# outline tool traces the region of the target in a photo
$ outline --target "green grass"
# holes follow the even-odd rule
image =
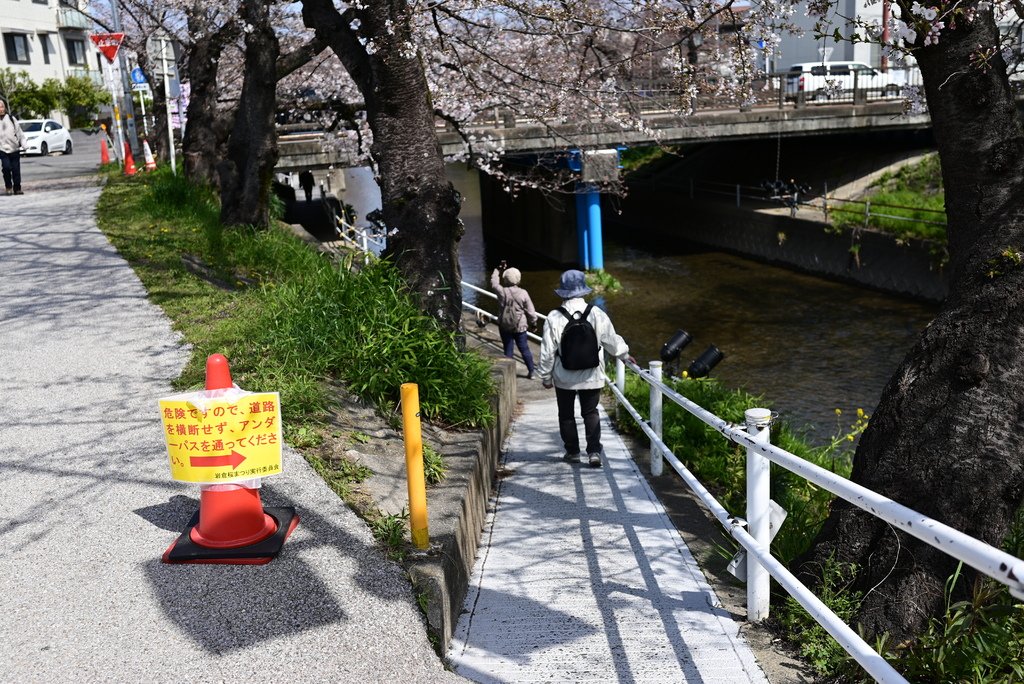
[[[229,358],[235,383],[247,390],[281,392],[286,435],[312,444],[317,440],[308,431],[321,425],[331,398],[326,381],[341,380],[357,395],[375,403],[386,416],[398,405],[401,383],[418,383],[423,418],[449,426],[478,427],[493,421],[488,399],[493,389],[487,362],[475,353],[458,351],[453,336],[420,311],[397,272],[389,263],[377,261],[357,273],[330,261],[279,226],[265,231],[221,228],[215,195],[163,170],[127,179],[113,172],[98,205],[98,224],[143,281],[153,302],[162,307],[195,351],[176,384],[180,389],[202,386],[207,355],[218,351]],[[183,256],[208,268],[200,276],[186,268]]]
[[[905,166],[894,173],[886,173],[873,184],[866,199],[871,201],[871,216],[866,227],[895,235],[900,239],[918,238],[946,243],[944,196],[938,154],[931,154],[916,164]],[[836,228],[864,227],[864,204],[859,202],[851,203],[831,204],[830,213]],[[897,219],[878,215],[902,217]]]
[[[745,509],[745,449],[726,440],[716,431],[671,401],[665,400],[663,410],[663,441],[673,452],[715,495],[728,511],[741,515]],[[825,520],[832,495],[773,463],[771,467],[771,497],[789,513],[772,544],[773,555],[786,563],[805,551]],[[850,427],[840,428],[829,444],[819,447],[784,423],[772,425],[772,443],[824,468],[848,478],[851,461],[851,448],[857,435],[865,427],[867,417],[860,411]],[[666,382],[680,394],[729,422],[743,424],[745,410],[749,408],[771,408],[764,398],[724,387],[714,378],[672,378]],[[643,416],[649,411],[649,386],[638,376],[629,373],[626,384],[626,396]],[[623,411],[619,424],[625,429],[640,432],[632,421]]]

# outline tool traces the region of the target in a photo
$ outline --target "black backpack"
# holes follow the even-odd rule
[[[568,370],[584,370],[599,367],[599,347],[596,331],[588,320],[593,304],[588,304],[584,311],[570,314],[564,307],[557,308],[568,320],[560,338],[559,350],[562,366]]]

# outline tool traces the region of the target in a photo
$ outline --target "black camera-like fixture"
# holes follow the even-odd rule
[[[692,341],[692,337],[685,331],[680,328],[663,346],[660,353],[661,360],[665,363],[672,363],[678,359],[682,350]]]
[[[724,357],[724,353],[719,350],[716,346],[712,344],[699,356],[691,363],[687,371],[687,375],[692,378],[699,378],[707,376],[710,372]]]

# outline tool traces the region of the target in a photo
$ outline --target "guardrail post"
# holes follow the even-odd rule
[[[623,360],[619,358],[616,358],[616,385],[620,393],[625,393],[625,364]]]
[[[739,207],[741,206],[741,187],[738,183],[736,186],[736,206]]]
[[[770,460],[754,449],[748,447],[746,462],[747,493],[746,498],[746,517],[749,534],[764,548],[770,548]],[[753,554],[747,553],[747,620],[754,622],[765,620],[769,615],[770,585],[770,574],[757,560]],[[747,432],[759,443],[770,443],[771,410],[761,408],[752,408],[745,412]]]
[[[663,406],[663,395],[660,389],[652,384],[650,388],[650,414],[651,428],[660,439],[663,434],[663,424],[662,420]],[[652,440],[650,447],[650,471],[652,476],[660,476],[663,472],[663,455]],[[649,371],[654,380],[661,382],[663,377],[663,363],[659,361],[650,361],[649,366]]]

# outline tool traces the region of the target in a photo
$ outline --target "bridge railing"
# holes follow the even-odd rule
[[[688,113],[717,110],[743,110],[755,107],[773,106],[782,109],[788,105],[798,108],[831,104],[856,105],[874,101],[894,100],[907,94],[908,88],[921,87],[922,81],[919,69],[911,67],[892,67],[883,72],[875,69],[848,69],[841,72],[834,66],[822,66],[802,74],[786,71],[768,73],[753,82],[749,94],[741,95],[727,88],[701,92],[694,96],[680,88],[678,82],[665,79],[643,79],[623,84],[620,102],[624,114],[647,116],[662,113]],[[510,128],[538,123],[534,117],[525,116],[509,108],[496,106],[478,113],[472,121],[462,124],[468,128]],[[439,119],[436,124],[440,128],[448,128],[449,124]],[[800,75],[805,78],[801,86]]]
[[[652,362],[646,371],[633,363],[616,359],[615,381],[607,380],[612,393],[650,440],[652,475],[660,475],[666,460],[733,538],[746,550],[747,602],[748,619],[754,621],[769,617],[769,575],[773,578],[878,682],[906,682],[904,678],[775,558],[770,553],[770,462],[780,466],[981,572],[1007,586],[1012,595],[1024,599],[1024,561],[797,456],[770,443],[771,412],[766,409],[751,409],[746,412],[746,426],[734,425],[697,405],[664,383],[661,362]],[[664,397],[673,402],[721,434],[726,439],[746,449],[747,503],[744,519],[728,512],[700,482],[662,440],[662,408]],[[625,375],[628,368],[650,386],[650,416],[646,420],[625,397]]]

